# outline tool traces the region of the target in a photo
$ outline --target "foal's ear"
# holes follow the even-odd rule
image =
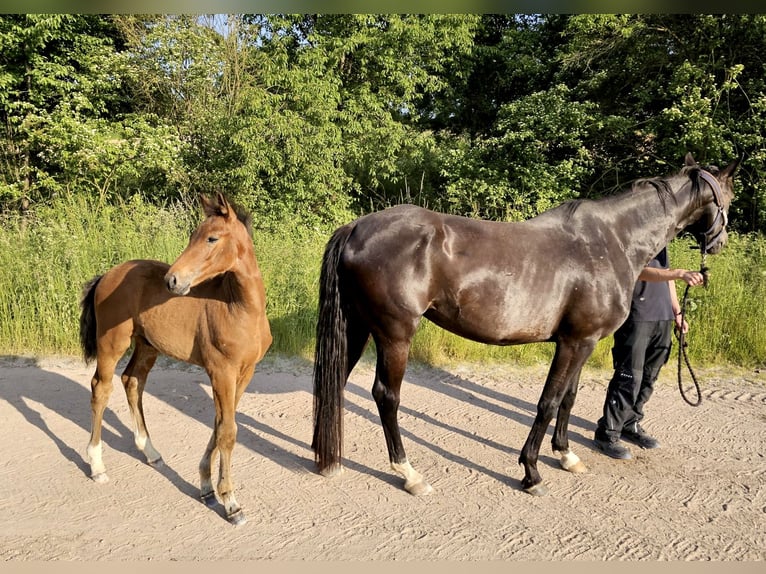
[[[218,211],[218,215],[228,218],[232,210],[231,206],[222,192],[217,192]]]
[[[231,212],[231,207],[222,192],[217,192],[215,199],[210,199],[207,195],[203,194],[200,195],[200,200],[204,214],[208,217],[217,216],[228,217]]]
[[[685,166],[689,167],[696,166],[697,164],[696,160],[694,159],[692,154],[690,153],[692,152],[688,152],[685,156]]]

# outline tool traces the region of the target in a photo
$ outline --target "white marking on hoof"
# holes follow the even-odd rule
[[[434,489],[423,478],[421,474],[414,470],[414,469],[407,460],[402,463],[391,463],[391,469],[404,476],[405,480],[404,489],[409,493],[415,496],[424,496],[431,493]]]
[[[580,460],[578,456],[571,451],[560,452],[559,450],[554,453],[560,456],[560,466],[566,471],[574,473],[584,473],[588,470],[585,464]]]
[[[328,467],[324,469],[319,472],[321,475],[327,478],[334,478],[342,475],[345,471],[344,467],[340,464],[336,464]]]
[[[234,526],[237,527],[243,525],[248,521],[244,513],[241,509],[239,509],[227,516],[227,520]]]
[[[102,457],[102,443],[100,442],[94,445],[88,445],[87,449],[87,455],[91,471],[91,477],[95,482],[100,483],[108,482],[108,477],[106,474],[106,469]]]
[[[104,484],[108,482],[109,482],[109,478],[107,474],[104,472],[100,473],[98,473],[91,476],[92,480],[97,483],[100,484]]]

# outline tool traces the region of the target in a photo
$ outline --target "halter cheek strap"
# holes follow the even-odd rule
[[[719,243],[722,238],[723,232],[728,222],[727,215],[724,209],[724,205],[723,194],[718,181],[712,174],[704,170],[700,170],[700,175],[710,186],[712,190],[715,203],[717,207],[717,213],[709,229],[704,234],[705,239],[703,249],[704,253]],[[712,238],[708,239],[708,236],[713,233],[721,218],[723,221],[717,233]]]

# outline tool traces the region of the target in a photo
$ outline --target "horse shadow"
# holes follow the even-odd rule
[[[90,406],[91,394],[87,388],[69,378],[43,368],[36,359],[13,356],[2,356],[0,360],[0,398],[15,408],[31,426],[36,428],[48,437],[64,458],[89,479],[90,469],[85,457],[86,440],[81,451],[66,443],[48,426],[40,412],[32,405],[39,404],[79,427],[89,436],[91,428]],[[102,428],[102,439],[111,450],[129,455],[145,463],[142,453],[135,448],[132,429],[128,428],[112,410],[107,408],[104,414],[104,424]],[[199,489],[184,479],[167,465],[163,465],[157,470],[182,492],[190,496],[198,497]],[[32,371],[29,385],[7,384],[6,380],[11,379],[17,369],[24,372],[26,377]]]
[[[530,430],[537,412],[537,405],[509,394],[486,387],[470,379],[437,367],[422,365],[412,361],[405,376],[405,381],[456,401],[466,402],[502,417],[511,424],[518,424]],[[482,435],[464,426],[459,426],[440,417],[431,415],[415,407],[405,406],[405,389],[398,412],[418,419],[442,430],[496,450],[513,460],[520,455],[522,445],[516,447]],[[400,428],[403,438],[431,451],[445,459],[495,479],[518,490],[522,490],[520,483],[511,479],[508,475],[495,471],[422,438],[405,428]],[[367,401],[371,408],[366,408],[360,403],[346,401],[346,410],[377,425],[381,424],[371,393],[372,382],[371,378],[369,390],[350,382],[346,385],[346,397],[350,394]],[[592,436],[596,426],[593,421],[571,414],[567,432],[571,442],[592,449],[592,442],[587,435]],[[538,461],[559,469],[559,460],[552,456],[540,454]],[[546,431],[547,440],[552,439],[555,418]],[[514,380],[508,380],[509,390],[513,389]],[[545,382],[544,377],[540,382],[540,393]],[[385,445],[381,442],[383,450]]]
[[[88,387],[42,367],[36,360],[14,356],[0,357],[0,398],[15,408],[31,426],[43,432],[57,448],[61,455],[88,479],[90,470],[84,451],[67,444],[49,427],[36,405],[41,405],[73,423],[90,435],[90,392]],[[531,428],[536,412],[536,405],[442,369],[415,364],[406,374],[409,382],[456,401],[463,401],[503,417],[510,422]],[[311,429],[307,427],[305,439],[285,432],[239,409],[235,416],[238,424],[238,445],[293,472],[315,474],[311,443]],[[163,369],[178,368],[171,360],[160,360],[156,369],[151,372],[145,392],[179,412],[211,429],[215,414],[213,402],[209,397],[210,383],[202,369],[183,364],[190,375],[183,387],[183,393],[177,393],[162,384]],[[286,376],[278,363],[283,357],[268,359],[276,361],[256,371],[246,392],[264,394],[311,392],[310,373],[314,362],[289,356],[290,368],[302,376]],[[497,450],[511,458],[518,457],[520,449],[433,415],[402,403],[400,413],[425,421],[432,426]],[[101,437],[111,450],[128,455],[145,464],[145,458],[134,445],[133,429],[125,425],[112,409],[106,408]],[[483,474],[519,490],[521,486],[507,475],[491,469],[403,428],[402,437],[431,451],[445,459]],[[346,410],[377,426],[381,423],[370,391],[372,378],[366,388],[350,381],[346,387]],[[374,477],[396,488],[401,486],[401,478],[382,466],[374,468],[347,458],[343,464],[348,469]],[[166,462],[155,469],[182,493],[199,501],[199,486],[187,481]],[[570,419],[570,441],[590,446],[590,442],[582,433],[573,431],[573,425],[591,433],[596,424],[574,415]],[[6,384],[5,380],[13,377],[15,368],[29,372],[31,367],[33,374],[29,385]],[[557,467],[557,460],[549,456],[540,456],[540,461]],[[282,447],[287,442],[306,455],[297,454]],[[119,399],[121,385],[116,381],[112,400]],[[189,399],[206,407],[189,410]],[[127,361],[126,355],[116,367],[119,374]],[[385,458],[385,443],[381,438],[381,461]]]

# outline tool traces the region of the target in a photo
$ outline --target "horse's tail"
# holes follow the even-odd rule
[[[84,285],[80,304],[81,308],[80,321],[80,343],[85,361],[89,362],[95,358],[97,353],[96,330],[96,320],[94,299],[95,289],[103,276],[96,276]]]
[[[341,296],[338,271],[339,260],[348,239],[353,229],[353,225],[347,225],[337,229],[326,246],[321,267],[313,381],[314,403],[314,431],[312,444],[319,473],[339,465],[342,457],[343,435],[343,394],[348,371],[348,349],[347,332],[348,322]]]

